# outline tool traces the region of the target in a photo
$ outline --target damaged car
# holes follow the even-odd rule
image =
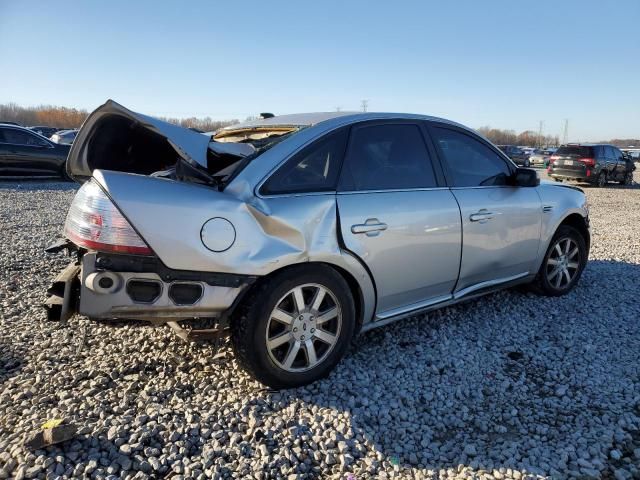
[[[588,211],[584,193],[574,186],[540,182],[534,170],[517,167],[503,152],[469,128],[441,118],[408,114],[339,112],[270,116],[203,134],[131,111],[110,100],[90,115],[71,146],[66,173],[82,185],[71,204],[64,227],[64,238],[49,248],[50,253],[68,249],[74,260],[54,281],[46,305],[51,320],[66,320],[74,311],[93,319],[127,319],[169,324],[183,339],[229,336],[239,364],[259,381],[277,389],[307,384],[327,375],[341,359],[354,335],[385,324],[518,284],[528,284],[543,295],[565,295],[575,287],[587,262],[590,242]],[[196,328],[201,321],[209,322],[208,328]]]

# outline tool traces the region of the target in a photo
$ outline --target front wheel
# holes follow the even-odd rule
[[[621,185],[626,185],[628,186],[633,184],[633,173],[631,172],[626,172],[624,178],[620,182]]]
[[[273,388],[289,388],[305,385],[328,375],[343,356],[354,334],[356,324],[354,303],[348,284],[336,271],[327,266],[316,265],[293,267],[263,281],[250,292],[242,303],[232,321],[232,342],[238,363],[260,382]]]
[[[575,287],[586,265],[588,255],[585,240],[578,230],[572,227],[564,225],[558,228],[551,241],[535,281],[535,285],[540,292],[548,296],[559,296],[567,294]]]

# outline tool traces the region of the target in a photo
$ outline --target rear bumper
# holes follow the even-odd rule
[[[165,323],[194,318],[218,318],[230,309],[243,290],[253,281],[254,277],[223,276],[206,272],[186,272],[169,270],[159,264],[149,263],[149,259],[139,257],[135,263],[131,256],[117,255],[109,256],[110,263],[94,251],[83,255],[80,262],[71,264],[57,277],[49,291],[51,296],[45,303],[50,320],[65,320],[76,312],[94,319],[124,319],[143,320],[155,323]]]
[[[597,176],[592,172],[589,175],[586,170],[581,170],[553,169],[547,174],[551,177],[560,179],[580,181],[581,182],[588,182],[590,183],[595,181]]]

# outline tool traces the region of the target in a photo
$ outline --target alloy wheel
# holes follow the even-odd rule
[[[569,286],[578,273],[580,263],[579,248],[576,242],[571,238],[567,237],[563,237],[556,242],[549,255],[546,266],[546,273],[547,279],[550,285],[557,289],[563,289]]]
[[[324,286],[317,284],[304,284],[289,290],[276,304],[270,315],[266,328],[266,344],[269,357],[280,368],[289,372],[299,372],[311,369],[324,361],[338,342],[342,325],[342,314],[340,306],[334,294]]]

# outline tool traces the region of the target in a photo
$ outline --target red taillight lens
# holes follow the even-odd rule
[[[583,163],[588,166],[592,166],[591,167],[595,166],[595,159],[593,158],[580,158],[582,159],[578,159],[578,161]]]
[[[67,215],[64,230],[64,235],[77,245],[88,249],[114,253],[122,253],[142,255],[152,255],[152,251],[140,237],[107,196],[97,183],[91,181],[86,183],[80,188],[73,201]]]

